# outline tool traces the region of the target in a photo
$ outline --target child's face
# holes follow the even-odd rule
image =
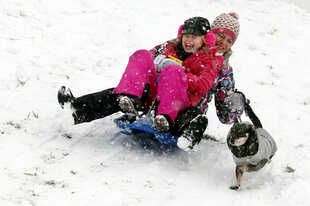
[[[198,36],[189,34],[184,34],[182,38],[182,45],[186,53],[191,53],[201,48],[203,44],[203,38],[202,36]]]
[[[218,46],[218,52],[220,53],[224,53],[229,49],[231,48],[233,44],[233,40],[229,35],[222,33],[217,33],[216,35],[215,33],[216,41],[216,46]]]

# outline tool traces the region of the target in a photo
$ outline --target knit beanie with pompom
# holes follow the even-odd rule
[[[233,12],[231,12],[227,14],[226,13],[220,14],[220,15],[216,17],[211,26],[211,29],[212,33],[216,34],[217,33],[224,33],[230,36],[233,40],[233,42],[235,42],[239,34],[240,29],[240,25],[238,21],[239,17],[237,13]]]

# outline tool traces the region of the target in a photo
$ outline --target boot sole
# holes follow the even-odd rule
[[[169,124],[165,118],[164,117],[162,118],[155,118],[154,121],[154,129],[161,132],[168,132],[169,130]]]
[[[135,108],[131,100],[127,97],[123,97],[120,101],[119,105],[123,112],[131,114],[134,114],[135,116],[139,116],[139,114]]]

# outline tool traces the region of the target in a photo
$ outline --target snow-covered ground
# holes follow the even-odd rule
[[[310,2],[307,0],[282,0],[287,2],[288,2],[288,3],[296,5],[301,8],[309,11],[310,9]]]
[[[55,205],[74,206],[103,205],[251,205],[308,205],[310,186],[310,133],[308,125],[310,121],[310,67],[309,56],[310,16],[308,11],[283,1],[267,0],[250,1],[212,0],[207,1],[197,0],[186,1],[174,0],[145,1],[141,0],[65,0],[0,0],[0,57],[1,61],[0,90],[0,205],[36,205],[40,206]],[[212,21],[219,13],[237,11],[240,17],[241,33],[233,48],[234,56],[230,59],[234,69],[237,88],[246,94],[265,128],[274,136],[279,148],[271,163],[257,173],[245,173],[240,191],[229,191],[229,186],[235,182],[234,165],[231,155],[225,143],[225,138],[230,126],[220,124],[215,114],[213,102],[210,106],[208,133],[216,136],[219,141],[202,141],[196,151],[189,153],[174,149],[161,148],[159,144],[120,134],[120,130],[112,123],[117,114],[89,123],[74,126],[70,114],[59,107],[56,96],[58,88],[62,85],[68,85],[76,97],[81,95],[111,87],[117,84],[131,54],[138,49],[148,49],[176,36],[178,27],[189,17],[202,16]]]

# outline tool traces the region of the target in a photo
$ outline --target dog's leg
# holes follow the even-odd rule
[[[244,172],[243,169],[244,166],[236,166],[235,172],[236,176],[236,180],[237,180],[236,184],[230,187],[230,189],[235,190],[239,189],[241,182],[242,176]]]
[[[271,163],[271,160],[274,155],[271,155],[268,160],[267,162],[268,164]]]
[[[266,164],[267,160],[268,159],[263,159],[256,165],[250,165],[236,166],[236,177],[237,181],[235,185],[231,186],[230,189],[235,190],[239,189],[241,182],[242,176],[244,172],[249,172],[256,171],[262,168]]]
[[[237,181],[235,185],[231,186],[230,189],[235,190],[239,189],[239,188],[241,184],[241,180],[244,172],[250,172],[255,171],[261,168],[259,168],[255,165],[245,165],[241,166],[236,166],[236,177]],[[266,163],[266,162],[267,161],[263,162]]]

